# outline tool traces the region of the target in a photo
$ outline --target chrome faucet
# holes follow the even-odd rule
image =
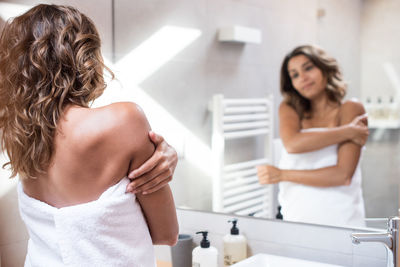
[[[393,267],[400,267],[400,230],[399,232],[400,217],[393,217],[388,220],[388,228],[387,232],[383,233],[353,233],[351,236],[353,244],[359,244],[362,242],[380,242],[384,244],[392,252],[393,258]]]

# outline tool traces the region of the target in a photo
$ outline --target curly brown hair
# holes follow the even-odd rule
[[[321,70],[327,81],[326,90],[329,100],[340,104],[346,93],[346,85],[342,78],[342,75],[336,59],[330,56],[323,50],[317,46],[307,45],[296,47],[296,48],[286,55],[281,66],[280,87],[281,93],[284,97],[284,101],[295,109],[301,119],[305,118],[311,110],[311,105],[310,101],[302,96],[293,86],[288,70],[288,64],[291,59],[299,55],[305,55],[315,66]]]
[[[10,165],[12,172],[11,177],[15,177],[18,173],[21,178],[37,178],[38,174],[44,174],[51,161],[54,148],[53,141],[58,121],[67,105],[71,104],[86,107],[95,99],[102,94],[106,86],[103,76],[104,68],[114,77],[113,73],[104,64],[100,49],[101,45],[99,34],[93,22],[86,16],[73,7],[41,4],[34,7],[22,15],[9,20],[5,25],[0,37],[0,116],[1,148],[7,152],[10,161],[2,166]]]

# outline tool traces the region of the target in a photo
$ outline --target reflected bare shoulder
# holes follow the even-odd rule
[[[350,99],[352,100],[347,100],[341,105],[339,115],[341,124],[346,123],[347,123],[356,117],[365,113],[366,113],[365,109],[362,103],[356,99]]]

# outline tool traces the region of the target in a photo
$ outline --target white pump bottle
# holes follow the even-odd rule
[[[200,245],[193,249],[192,256],[192,267],[218,267],[218,252],[216,248],[211,246],[210,247],[210,242],[211,241],[207,240],[207,236],[208,232],[206,231],[202,231],[195,233],[198,234],[200,233],[203,234],[203,238],[200,244]]]
[[[227,222],[233,222],[233,226],[230,231],[230,234],[225,235],[223,239],[224,247],[224,266],[229,266],[247,258],[247,242],[244,236],[239,234],[239,230],[236,226],[237,222],[237,219],[233,219]]]

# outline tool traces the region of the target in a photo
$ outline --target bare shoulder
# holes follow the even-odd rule
[[[105,135],[105,143],[110,144],[108,151],[115,150],[119,153],[124,150],[132,160],[130,166],[130,170],[138,167],[153,154],[155,148],[149,137],[150,126],[144,113],[140,106],[132,102],[120,102],[104,107],[104,111],[107,117],[107,121],[110,122],[109,127],[104,131]]]
[[[365,109],[362,103],[358,100],[354,98],[353,99],[347,100],[346,101],[342,103],[340,110],[341,115],[351,114],[354,116],[360,115],[365,113]]]
[[[279,107],[279,114],[282,115],[297,115],[297,113],[294,108],[287,103],[283,101],[282,101]]]
[[[148,131],[150,130],[150,126],[144,113],[140,106],[135,103],[131,102],[117,102],[101,108],[98,113],[93,116],[98,116],[96,120],[101,120],[101,124],[105,126],[102,130],[104,135],[118,135],[118,136],[122,142],[127,142],[131,143],[136,140],[141,140],[148,139]]]
[[[142,109],[136,104],[132,102],[120,102],[101,107],[90,109],[84,113],[82,112],[77,112],[73,116],[75,117],[70,121],[76,121],[71,127],[73,141],[79,143],[82,150],[101,145],[102,146],[111,143],[116,146],[122,144],[135,147],[139,142],[143,142],[147,140],[150,127]]]
[[[364,114],[366,112],[364,107],[362,103],[356,99],[351,99],[344,102],[343,102],[340,108],[340,112],[339,113],[341,124],[346,123],[347,123],[352,120],[357,116]]]
[[[143,128],[144,126],[148,126],[147,120],[143,111],[140,106],[135,103],[131,102],[118,102],[100,108],[95,116],[99,116],[98,120],[99,119],[105,120],[105,125],[108,125],[111,129],[109,130],[116,130],[115,127],[123,127],[126,129],[130,129],[135,130],[139,128]]]

